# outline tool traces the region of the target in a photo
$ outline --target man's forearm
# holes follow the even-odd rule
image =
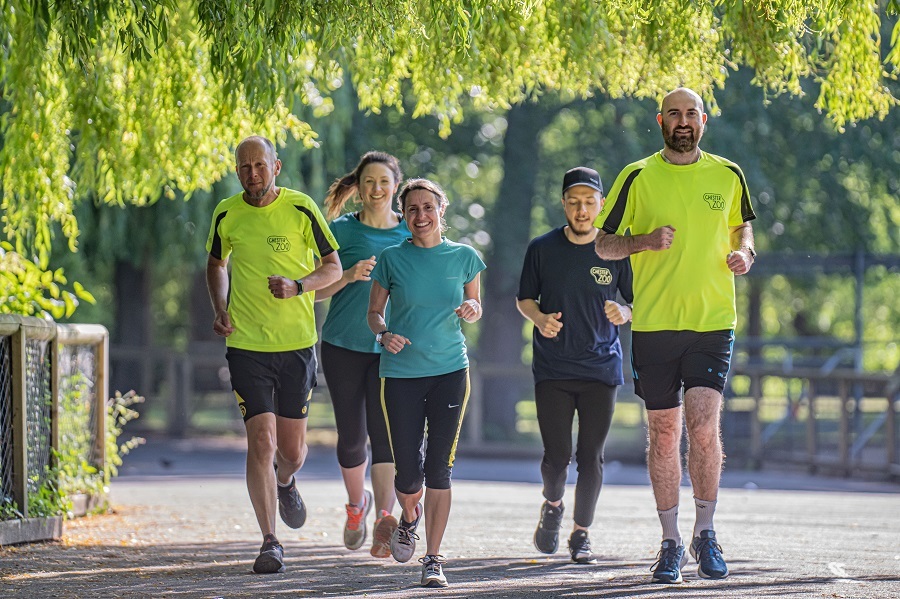
[[[607,233],[601,230],[598,234],[595,244],[596,253],[601,258],[607,260],[620,260],[628,257],[633,254],[648,249],[642,245],[643,235],[623,236]]]
[[[208,290],[214,312],[218,313],[227,309],[227,304],[228,288],[229,284],[227,270],[224,266],[208,265],[206,275]]]
[[[318,290],[326,287],[338,281],[343,273],[340,263],[328,262],[323,262],[321,265],[303,278],[303,291],[306,292]]]
[[[755,245],[752,227],[749,223],[745,223],[733,229],[730,236],[731,249],[736,250],[743,248],[755,248]]]

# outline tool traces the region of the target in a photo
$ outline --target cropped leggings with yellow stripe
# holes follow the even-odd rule
[[[414,494],[422,488],[449,489],[451,485],[451,473],[465,409],[469,396],[469,383],[468,368],[441,375],[415,378],[382,378],[382,404],[395,463],[395,489],[405,494]]]

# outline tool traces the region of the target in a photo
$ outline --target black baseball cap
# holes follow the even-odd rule
[[[603,186],[598,172],[587,167],[580,166],[569,170],[565,174],[562,189],[563,194],[570,188],[577,185],[585,185],[598,191],[603,195]]]

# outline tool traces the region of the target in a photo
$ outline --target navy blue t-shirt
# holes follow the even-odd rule
[[[605,300],[617,301],[617,289],[628,304],[633,301],[631,265],[629,260],[606,261],[597,256],[594,243],[575,245],[566,237],[563,226],[532,240],[526,252],[517,299],[535,299],[544,313],[562,313],[563,328],[555,338],[545,338],[535,326],[533,334],[533,371],[535,383],[545,380],[597,380],[609,385],[623,385],[622,352],[617,326],[610,323],[604,312]]]

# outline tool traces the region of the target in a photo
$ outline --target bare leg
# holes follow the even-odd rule
[[[424,487],[413,494],[407,494],[396,491],[396,495],[402,510],[402,519],[407,522],[413,522],[416,518],[416,506],[421,499],[424,493]]]
[[[276,452],[276,426],[274,414],[266,413],[254,416],[245,422],[248,445],[246,472],[246,481],[252,505],[263,536],[275,533],[275,517],[277,509],[275,475],[272,465]]]
[[[395,468],[393,463],[379,463],[372,465],[370,474],[372,482],[376,511],[376,517],[380,517],[382,509],[390,513],[393,511],[397,496],[394,487],[394,482]]]
[[[305,441],[308,419],[293,419],[275,415],[275,424],[277,431],[277,451],[275,455],[278,467],[278,480],[283,484],[288,484],[295,473],[302,467],[308,452],[308,447]],[[270,461],[269,469],[273,468]]]
[[[449,518],[452,498],[451,489],[429,489],[425,495],[426,533],[427,555],[440,555],[440,547]]]
[[[712,388],[695,387],[688,390],[685,395],[685,411],[689,443],[688,454],[688,468],[695,497],[705,501],[716,501],[723,463],[723,451],[720,430],[720,415],[722,404],[722,395]]]
[[[368,459],[361,464],[352,468],[345,468],[341,467],[341,472],[348,497],[349,503],[361,507],[364,499],[365,481],[365,475]]]
[[[658,510],[667,510],[677,505],[679,500],[679,490],[682,474],[680,450],[682,423],[682,407],[660,410],[648,410],[648,468],[656,504]]]

